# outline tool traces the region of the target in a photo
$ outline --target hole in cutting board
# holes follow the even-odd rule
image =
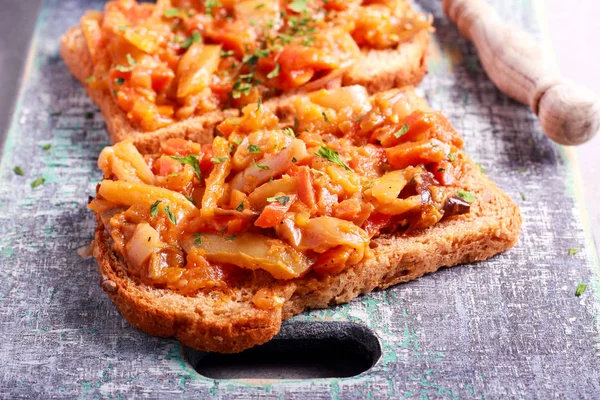
[[[201,352],[188,347],[183,347],[184,357],[200,375],[213,379],[302,379],[351,377],[363,373],[375,365],[381,356],[381,347],[378,339],[370,329],[358,324],[347,322],[298,322],[285,323],[277,336],[265,344],[249,349],[237,354],[224,354]]]

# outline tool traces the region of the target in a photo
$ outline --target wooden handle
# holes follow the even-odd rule
[[[562,145],[575,145],[584,143],[593,137],[600,129],[600,101],[596,95],[588,89],[560,78],[555,62],[544,54],[542,47],[532,36],[509,26],[500,19],[492,7],[482,0],[443,0],[443,9],[446,14],[457,26],[462,35],[473,42],[477,50],[483,66],[489,77],[500,90],[517,101],[529,105],[538,118],[544,131],[549,138]]]

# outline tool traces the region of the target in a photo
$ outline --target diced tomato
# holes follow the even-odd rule
[[[197,143],[187,140],[179,138],[171,138],[161,143],[161,152],[170,155],[182,156],[186,156],[192,154],[200,154],[201,150],[201,145]]]
[[[323,8],[324,8],[329,11],[343,11],[347,9],[348,9],[348,2],[341,0],[332,0],[328,1],[323,1]]]
[[[174,72],[172,70],[165,67],[159,68],[154,68],[151,73],[152,83],[152,89],[157,92],[159,92],[167,88],[167,86],[171,83],[175,76]]]
[[[439,161],[441,162],[431,164],[429,169],[433,174],[436,180],[440,183],[445,186],[451,185],[455,183],[457,179],[457,171],[455,166],[450,161],[446,160]]]
[[[375,212],[370,215],[368,219],[364,222],[361,228],[366,231],[370,238],[378,234],[381,229],[387,225],[391,218],[391,215],[387,215]]]
[[[316,209],[316,199],[315,192],[313,184],[313,179],[309,167],[304,166],[294,168],[294,172],[290,174],[298,177],[298,199],[307,206],[312,214]]]
[[[201,157],[199,161],[200,165],[200,169],[203,175],[207,177],[211,170],[212,171],[214,164],[211,160],[214,153],[212,144],[203,144],[201,147]]]
[[[382,146],[387,147],[395,146],[401,143],[412,141],[420,141],[428,139],[436,139],[448,144],[451,144],[461,149],[463,144],[462,140],[446,118],[440,112],[425,112],[418,110],[411,113],[400,125],[387,125],[375,132],[372,139],[380,142]],[[405,133],[399,134],[405,125],[409,128]]]
[[[316,71],[331,70],[339,67],[338,61],[326,52],[315,48],[297,45],[290,45],[284,47],[281,52],[272,54],[270,57],[259,59],[258,66],[263,73],[267,74],[274,70],[279,64],[279,74],[274,84],[278,89],[285,90],[290,90],[298,87],[310,81]]]
[[[169,156],[163,155],[155,161],[153,166],[153,170],[155,174],[162,176],[167,176],[173,173],[179,172],[182,168],[182,164],[178,161],[175,160]]]
[[[391,148],[386,149],[386,155],[391,166],[395,169],[403,169],[412,165],[427,164],[444,160],[450,151],[450,146],[436,139],[414,142],[407,142]]]
[[[223,49],[233,51],[238,58],[242,58],[246,54],[254,52],[256,45],[256,35],[253,29],[246,29],[241,21],[236,21],[236,22],[213,29],[210,29],[205,32],[205,37],[210,39],[215,42],[223,45]]]
[[[274,201],[270,203],[264,208],[259,217],[255,222],[254,225],[258,227],[265,228],[271,228],[276,226],[282,222],[285,216],[285,214],[290,208],[296,198],[296,195],[290,195],[286,196],[288,199],[284,205],[279,201]]]

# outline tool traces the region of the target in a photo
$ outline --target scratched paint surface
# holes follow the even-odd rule
[[[50,0],[45,4],[36,29],[31,67],[22,91],[0,163],[0,366],[0,398],[120,398],[135,397],[164,398],[342,398],[600,398],[600,370],[598,324],[599,298],[597,265],[574,198],[573,175],[566,152],[545,139],[528,110],[502,96],[485,77],[474,50],[442,16],[438,0],[422,0],[419,5],[436,16],[437,39],[432,47],[431,72],[420,88],[435,108],[442,109],[465,138],[467,151],[520,206],[525,219],[518,247],[487,262],[443,270],[416,281],[357,299],[348,305],[302,314],[297,320],[351,320],[370,326],[381,338],[384,354],[379,363],[368,372],[353,378],[271,383],[260,385],[202,378],[184,361],[177,341],[150,337],[130,327],[98,286],[98,274],[93,260],[82,260],[75,252],[92,238],[94,220],[84,206],[101,176],[95,165],[96,156],[109,141],[100,115],[58,57],[59,35],[76,22],[86,7],[100,8],[100,1]],[[537,34],[537,26],[530,1],[495,1],[504,17]],[[582,297],[573,295],[578,283],[590,284]],[[47,182],[34,190],[29,183],[42,175]],[[22,178],[11,171],[17,164],[26,172]],[[575,255],[567,255],[569,247],[582,249]],[[50,151],[40,147],[48,142]]]

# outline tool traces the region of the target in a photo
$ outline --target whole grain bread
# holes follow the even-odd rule
[[[100,109],[105,119],[110,136],[113,143],[131,138],[138,149],[143,153],[157,152],[160,142],[170,138],[183,138],[206,144],[212,140],[214,129],[224,119],[237,116],[240,112],[235,109],[216,111],[175,123],[152,132],[144,132],[131,124],[124,111],[117,106],[109,92],[105,90],[91,88],[85,81],[93,72],[93,65],[82,30],[78,25],[68,30],[61,38],[60,54],[71,72],[84,86],[89,96]],[[422,31],[392,50],[363,50],[363,57],[346,72],[341,80],[343,85],[359,84],[365,86],[371,94],[396,87],[418,85],[427,72],[427,59],[429,39],[429,32]],[[273,98],[264,104],[276,110],[289,107],[289,100],[295,92],[278,98]]]
[[[278,281],[259,270],[245,285],[236,288],[227,293],[214,290],[192,296],[183,296],[171,290],[148,287],[127,275],[127,266],[112,250],[106,231],[99,220],[95,236],[94,252],[102,278],[101,286],[129,322],[136,327],[152,335],[177,338],[185,345],[201,350],[228,353],[238,352],[271,339],[279,330],[283,320],[309,309],[323,308],[350,301],[359,295],[415,279],[444,267],[487,259],[514,246],[521,228],[521,218],[518,207],[470,161],[471,167],[463,181],[463,189],[473,192],[476,198],[469,213],[444,219],[433,227],[407,235],[384,235],[372,240],[373,257],[334,275],[320,277],[311,272],[307,276],[289,281]],[[282,308],[266,310],[255,307],[252,302],[253,295],[264,286],[276,291],[286,299]]]

